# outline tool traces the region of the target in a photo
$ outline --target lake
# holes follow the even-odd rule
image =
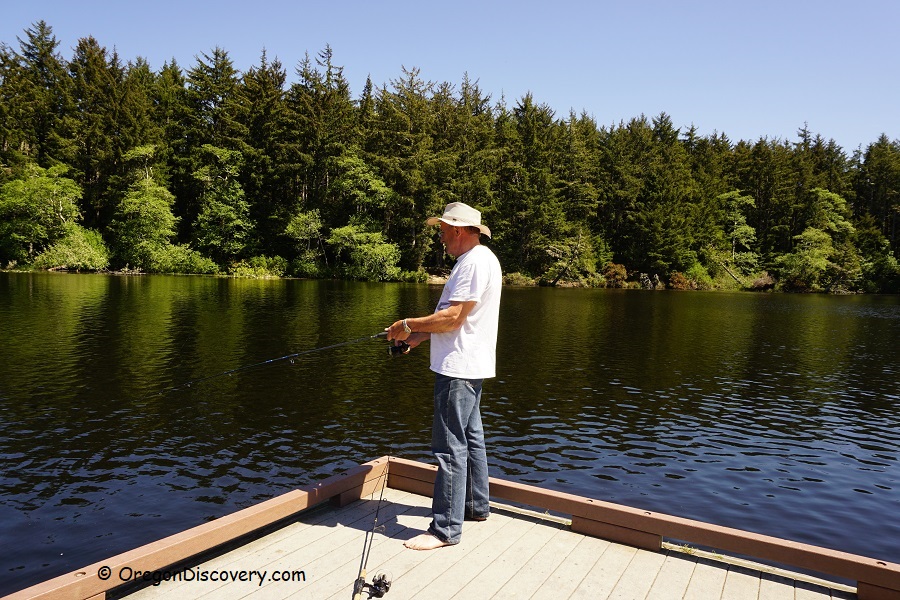
[[[429,285],[189,277],[0,273],[0,460],[0,596],[251,505],[387,453],[430,462],[431,378],[426,345],[406,356],[390,359],[385,340],[367,340],[183,386],[187,382],[274,358],[373,335],[398,318],[432,312],[441,288]],[[543,487],[900,562],[900,297],[838,296],[505,287],[502,296],[497,379],[487,380],[482,401],[491,474]]]

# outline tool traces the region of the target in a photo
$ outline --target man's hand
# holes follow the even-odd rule
[[[404,341],[409,345],[411,349],[416,347],[422,342],[430,339],[431,334],[423,332],[414,332]]]
[[[406,332],[403,324],[403,320],[398,320],[389,327],[384,330],[387,332],[387,339],[390,340],[404,341],[412,335]]]

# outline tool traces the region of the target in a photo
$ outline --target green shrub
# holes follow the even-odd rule
[[[686,272],[685,275],[693,284],[693,289],[707,290],[712,288],[713,284],[712,279],[705,267],[704,267],[698,262],[692,265]]]
[[[504,285],[517,286],[532,286],[536,285],[535,280],[519,272],[506,273],[503,278]]]
[[[33,266],[40,269],[57,269],[81,271],[98,271],[105,270],[109,264],[109,251],[98,232],[86,229],[77,224],[69,223],[66,227],[66,232],[62,238],[36,257]]]
[[[419,270],[415,271],[403,271],[400,273],[399,280],[403,282],[414,283],[424,283],[428,281],[428,274],[423,270]]]
[[[327,242],[334,249],[338,272],[353,279],[376,281],[395,281],[399,279],[401,271],[398,265],[401,257],[400,249],[395,244],[384,241],[381,233],[368,231],[361,225],[346,225],[348,226],[333,229]]]
[[[149,271],[160,273],[209,274],[217,274],[221,271],[215,262],[186,245],[178,245],[168,244],[156,249],[151,256]]]
[[[325,276],[325,269],[323,268],[319,259],[319,253],[314,250],[308,249],[301,252],[300,256],[292,261],[289,266],[288,271],[293,277],[308,278],[320,278]]]
[[[247,260],[241,261],[232,265],[229,274],[235,277],[264,278],[274,278],[283,277],[287,270],[288,266],[287,260],[279,256],[272,257],[260,256],[256,256]]]
[[[397,265],[401,256],[399,248],[395,244],[380,242],[382,243],[371,243],[355,247],[351,253],[351,264],[346,267],[347,274],[354,279],[385,281],[394,281],[399,279],[401,270]]]

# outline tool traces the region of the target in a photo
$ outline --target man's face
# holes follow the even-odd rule
[[[446,224],[448,223],[440,222],[441,234],[441,240],[445,248],[447,253],[454,257],[458,256],[457,251],[459,247],[460,235],[461,231],[456,227]]]

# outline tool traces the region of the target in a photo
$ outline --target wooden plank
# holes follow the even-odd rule
[[[334,593],[343,592],[345,597],[349,597],[352,586],[358,572],[365,536],[363,531],[357,529],[351,537],[337,529],[321,543],[314,547],[305,548],[298,552],[288,552],[277,561],[270,563],[269,568],[277,568],[282,565],[288,565],[301,560],[310,576],[306,584],[294,590],[280,586],[267,586],[243,597],[253,600],[265,600],[269,598],[283,598],[291,592],[290,597],[320,599]],[[392,535],[400,528],[393,517],[397,513],[409,510],[409,505],[394,504],[389,507],[382,507],[379,517],[387,534]],[[367,517],[364,522],[368,528],[372,524]],[[373,538],[373,549],[377,542]]]
[[[760,579],[759,600],[794,600],[794,580],[788,578],[777,574],[769,573],[762,573]]]
[[[709,600],[723,598],[722,592],[724,585],[727,570],[706,559],[698,559],[696,566],[694,570],[688,587],[683,597],[684,600]]]
[[[492,537],[508,520],[490,518],[486,521],[478,523],[467,522],[464,526],[462,538],[459,544],[444,547],[434,551],[421,551],[409,550],[398,556],[400,564],[408,565],[407,569],[398,569],[398,565],[385,564],[382,569],[393,572],[395,580],[390,593],[393,600],[420,596],[420,592],[434,582],[458,589],[464,583],[453,578],[447,574],[456,563],[468,560],[469,555],[484,542]],[[419,534],[421,530],[409,532],[408,539]],[[426,593],[420,597],[427,597]]]
[[[160,588],[166,587],[167,596],[225,598],[349,598],[358,568],[365,532],[370,529],[385,468],[389,486],[379,517],[384,529],[374,537],[368,577],[381,570],[390,570],[395,579],[389,597],[399,600],[410,597],[505,598],[596,598],[675,597],[752,598],[752,576],[716,561],[641,550],[539,523],[536,519],[495,512],[486,523],[465,523],[462,544],[427,553],[404,549],[401,544],[426,528],[430,519],[430,499],[436,467],[386,456],[327,480],[99,563],[151,570],[166,568],[191,549],[208,549],[289,516],[330,499],[346,507],[299,515],[296,522],[204,563],[207,569],[306,570],[307,581],[251,588],[256,582],[231,582],[203,588],[197,582],[146,588],[134,600],[161,596]],[[491,478],[492,496],[572,516],[573,526],[619,537],[626,529],[652,541],[669,532],[693,532],[697,537],[682,536],[677,539],[699,544],[709,532],[726,539],[737,534],[778,547],[778,552],[819,553],[824,549],[713,526],[601,502]],[[91,598],[84,591],[100,590],[91,595],[102,597],[114,585],[72,584],[65,576],[5,598]],[[760,600],[800,597],[829,597],[829,590],[816,586],[783,582],[765,574],[757,582]],[[865,576],[878,572],[885,585],[860,584],[860,600],[900,600],[894,563],[880,563],[878,571],[854,571]],[[828,555],[852,570],[870,559],[837,553]],[[835,598],[853,597],[845,593],[834,593]],[[366,493],[368,500],[353,500]]]
[[[431,497],[433,493],[434,483],[415,478],[397,475],[389,477],[389,484],[392,488],[405,491],[416,494]]]
[[[394,561],[401,560],[404,556],[413,559],[415,564],[427,557],[421,553],[406,549],[403,545],[403,541],[412,537],[428,526],[431,519],[430,498],[412,495],[404,500],[408,510],[397,515],[392,524],[392,528],[389,532],[390,538],[374,543],[367,567],[367,582],[371,583],[374,576],[379,573],[389,572],[392,581],[404,572],[403,568],[397,569]],[[329,596],[323,594],[317,595],[316,600],[325,598],[345,600],[351,596],[353,587],[353,580],[346,583],[344,588],[334,592]],[[354,577],[359,568],[358,556],[354,568]],[[392,592],[391,597],[397,595]]]
[[[681,598],[687,589],[696,566],[696,559],[679,552],[668,551],[665,555],[665,559],[663,564],[652,583],[650,590],[647,595],[647,600],[667,600],[671,598]]]
[[[729,600],[757,600],[759,595],[761,581],[759,572],[742,567],[735,566],[731,566],[726,573],[725,584],[723,590],[722,597]]]
[[[665,562],[665,554],[652,552],[644,550],[636,550],[624,571],[618,579],[608,597],[621,600],[635,598],[644,598],[650,593],[653,583]]]
[[[263,569],[284,552],[283,548],[299,548],[326,543],[327,536],[341,526],[342,521],[350,523],[370,517],[375,508],[370,505],[358,505],[355,510],[348,510],[343,513],[332,511],[328,512],[308,523],[300,522],[292,524],[267,536],[212,559],[202,564],[202,569],[217,570],[236,569],[251,556],[255,557],[253,569]],[[182,596],[190,595],[195,596],[201,595],[196,581],[172,581],[156,587],[148,587],[129,596],[135,599],[157,598],[171,594]]]
[[[591,536],[597,537],[647,550],[656,551],[660,549],[662,544],[662,539],[660,535],[618,526],[573,515],[571,529],[576,532]]]
[[[857,591],[859,600],[900,600],[900,586],[890,586],[890,589],[876,585],[872,582],[860,582]]]
[[[496,509],[488,523],[467,523],[464,538],[472,548],[458,557],[459,546],[430,552],[407,551],[401,543],[419,532],[430,520],[430,499],[388,488],[379,518],[384,528],[373,541],[368,580],[385,566],[403,564],[406,571],[418,570],[418,583],[401,571],[393,571],[394,583],[389,597],[399,600],[406,598],[445,598],[484,599],[496,597],[573,598],[679,598],[686,589],[695,557],[678,552],[654,553],[567,532],[578,540],[564,560],[560,560],[552,572],[523,585],[521,579],[528,576],[528,563],[547,562],[538,554],[560,530],[560,523],[545,524],[540,518],[524,517]],[[244,558],[236,559],[230,553],[204,563],[204,568],[249,567],[264,565],[269,569],[290,566],[300,556],[306,556],[305,569],[310,576],[306,584],[270,584],[258,590],[232,583],[214,588],[149,588],[167,597],[263,600],[286,597],[296,600],[330,598],[344,600],[349,599],[358,567],[366,527],[370,527],[378,499],[368,498],[341,509],[311,515],[307,522],[298,522],[287,527],[297,531],[289,535],[280,530],[250,544]],[[722,598],[731,600],[728,566],[710,561],[725,577]],[[496,526],[484,536],[479,531],[494,521]],[[448,563],[443,572],[432,568],[433,564]],[[818,589],[815,598],[829,597]],[[346,535],[355,528],[355,535]]]
[[[316,576],[303,591],[303,597],[319,599],[335,596],[345,598],[351,598],[353,585],[359,571],[365,537],[349,544],[348,551],[341,555],[334,554],[325,560],[335,562],[328,574],[321,572],[311,563],[311,571],[315,568]],[[381,523],[373,539],[368,561],[366,565],[367,571],[366,580],[370,584],[375,574],[379,573],[378,564],[404,549],[397,538],[409,529],[398,520],[398,516],[415,513],[423,516],[428,509],[421,506],[411,498],[407,498],[402,502],[396,502],[392,499],[395,509],[386,515],[383,511],[380,517]]]
[[[254,540],[231,551],[212,558],[202,564],[206,569],[236,569],[238,564],[249,555],[257,557],[258,565],[267,562],[263,558],[267,552],[275,557],[285,547],[298,547],[311,544],[323,543],[328,533],[338,526],[341,520],[347,520],[351,514],[356,514],[360,518],[371,518],[375,508],[359,500],[356,507],[349,507],[343,515],[336,511],[325,511],[313,512],[302,520],[286,526],[258,539]],[[165,593],[174,595],[189,594],[191,582],[172,582],[165,583]],[[159,587],[151,587],[132,594],[130,598],[140,599],[156,597],[163,594]]]
[[[563,562],[559,565],[533,594],[534,598],[545,598],[554,597],[567,598],[574,593],[581,583],[591,571],[610,543],[593,537],[582,537]]]
[[[457,562],[443,573],[440,578],[433,581],[421,589],[416,595],[435,600],[441,600],[455,597],[470,598],[463,591],[473,579],[482,574],[487,575],[489,579],[497,576],[493,568],[494,560],[508,549],[520,541],[523,536],[534,527],[534,524],[523,519],[516,519],[494,513],[490,519],[500,522],[500,528],[485,539],[466,555],[465,559]]]
[[[366,532],[372,525],[371,517],[361,520],[362,527],[350,526],[336,529],[320,544],[305,547],[298,551],[288,552],[275,561],[268,564],[267,569],[289,568],[293,565],[301,565],[310,574],[309,585],[305,585],[295,591],[288,589],[294,597],[313,598],[321,598],[344,590],[348,598],[358,572]],[[389,535],[396,535],[403,527],[397,524],[396,515],[406,511],[409,507],[402,504],[392,504],[382,507],[379,517]],[[262,600],[284,597],[283,586],[267,586],[253,591],[250,600]]]
[[[561,526],[556,524],[546,523],[536,524],[532,522],[530,526],[514,544],[505,550],[494,560],[489,569],[485,569],[473,578],[460,591],[458,596],[467,600],[487,600],[493,598],[498,591],[519,576],[523,570],[525,565],[538,550],[545,545]]]
[[[313,515],[310,523],[294,523],[265,537],[205,562],[199,568],[208,571],[228,571],[251,570],[264,571],[301,569],[308,575],[308,579],[321,576],[320,565],[315,563],[315,559],[323,554],[323,550],[354,541],[360,546],[350,553],[359,558],[366,529],[371,527],[373,517],[377,507],[377,502],[358,501],[355,505],[349,506],[342,511],[332,511],[319,515]],[[260,587],[254,582],[182,582],[165,582],[159,586],[146,588],[129,596],[135,600],[176,596],[184,598],[195,598],[215,592],[229,596],[254,594]],[[386,501],[379,516],[383,519],[390,519],[393,510],[405,510],[407,506]],[[271,581],[262,587],[283,594],[287,588],[287,583],[276,585]],[[401,492],[394,492],[402,498],[407,495]]]
[[[592,569],[582,581],[571,597],[581,599],[588,599],[605,598],[614,592],[638,551],[637,549],[610,542]]]
[[[534,554],[530,558],[521,571],[518,577],[508,582],[506,586],[500,589],[494,597],[499,600],[506,599],[513,599],[518,600],[531,597],[534,591],[539,588],[574,549],[580,540],[579,535],[566,530],[558,530],[551,539]]]

